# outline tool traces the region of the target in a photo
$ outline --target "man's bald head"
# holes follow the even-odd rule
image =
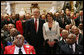
[[[76,35],[71,33],[71,35],[70,33],[66,39],[66,41],[68,44],[72,44],[76,42]]]
[[[15,43],[16,46],[21,47],[24,43],[24,36],[20,34],[16,36]]]

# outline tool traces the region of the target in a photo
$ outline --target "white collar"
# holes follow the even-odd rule
[[[23,45],[22,47],[17,47],[15,44],[15,48],[18,49],[20,48],[23,49]]]
[[[34,18],[34,22],[35,22],[36,18]],[[37,22],[38,20],[39,22],[39,18],[37,18]]]

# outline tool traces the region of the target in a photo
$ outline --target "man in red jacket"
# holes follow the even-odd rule
[[[5,48],[4,54],[36,54],[33,46],[27,45],[22,44],[24,43],[24,39],[23,35],[19,34],[18,36],[17,34],[15,41],[14,40],[13,45],[7,46]]]

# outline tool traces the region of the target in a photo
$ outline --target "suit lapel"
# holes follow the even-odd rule
[[[31,24],[34,32],[36,32],[35,29],[34,20],[33,18],[31,23],[33,24]]]
[[[24,45],[24,49],[26,53],[26,54],[30,54],[29,46]]]

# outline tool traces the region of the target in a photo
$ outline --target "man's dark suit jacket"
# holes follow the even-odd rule
[[[81,22],[80,19],[80,15],[79,17],[75,19],[75,23],[77,24],[74,24],[78,27]]]
[[[83,35],[81,34],[79,34],[78,44],[81,45],[83,45]]]
[[[39,22],[38,31],[36,34],[34,23],[34,19],[29,19],[31,20],[26,21],[26,24],[25,29],[26,27],[25,31],[26,35],[25,33],[25,38],[27,41],[28,43],[29,41],[29,44],[34,46],[37,47],[42,46],[44,41],[43,34],[43,28],[42,30],[43,26],[43,25],[45,21],[39,18]]]
[[[66,44],[63,39],[60,41],[59,42],[59,46]]]
[[[66,15],[64,15],[64,22],[66,27],[67,24],[71,24],[71,21],[70,17],[68,18],[67,19]]]
[[[70,48],[68,44],[63,44],[65,45],[61,45],[60,48],[60,54],[82,54],[83,52],[83,46],[75,44],[75,53],[72,52],[74,51]]]

